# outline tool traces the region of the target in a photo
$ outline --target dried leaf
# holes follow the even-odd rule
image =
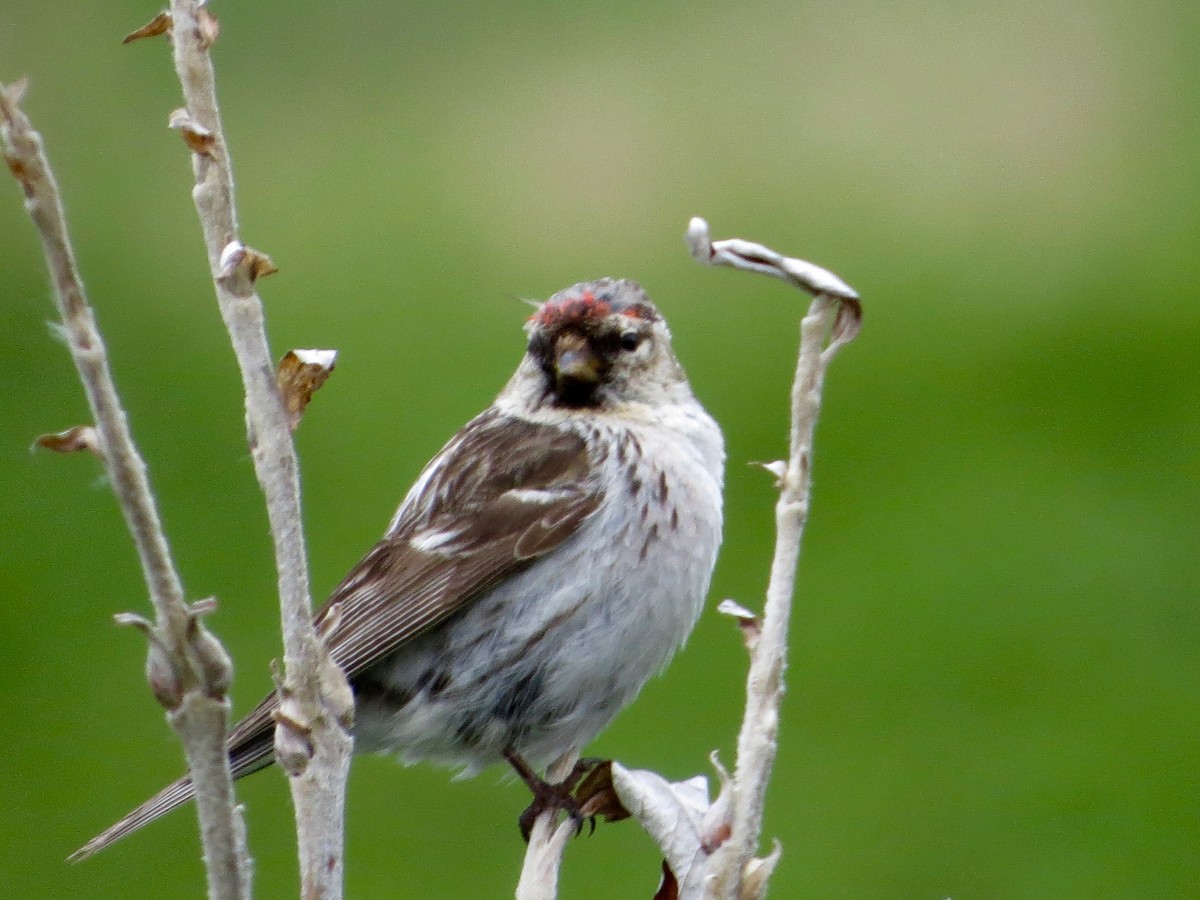
[[[701,775],[683,782],[671,783],[656,773],[644,770],[629,770],[617,763],[612,763],[612,783],[620,802],[659,846],[671,871],[678,880],[680,897],[700,897],[708,850],[704,848],[701,831],[709,806],[707,780]]]
[[[719,603],[717,609],[719,613],[735,618],[741,631],[746,648],[752,652],[757,644],[761,633],[761,622],[759,617],[733,600],[727,598]]]
[[[288,415],[290,428],[294,431],[298,426],[301,417],[312,396],[325,382],[335,367],[337,352],[333,350],[291,350],[281,359],[277,373],[277,381]]]
[[[206,51],[211,48],[219,36],[220,26],[217,17],[208,9],[207,5],[201,5],[197,12],[199,42],[202,49]]]
[[[228,278],[244,268],[252,283],[260,278],[278,272],[278,268],[269,255],[245,245],[240,240],[232,240],[223,249],[220,257],[217,278]]]
[[[99,437],[93,425],[78,425],[61,432],[41,435],[35,439],[34,446],[60,453],[72,453],[86,451],[102,458],[103,454],[99,442]]]
[[[139,39],[154,37],[169,32],[172,26],[172,19],[169,11],[162,11],[145,25],[126,35],[122,40],[122,44],[127,44]]]
[[[210,130],[195,120],[185,108],[180,108],[173,111],[169,117],[169,127],[179,131],[189,149],[198,154],[211,157],[213,147],[215,143],[215,136]]]

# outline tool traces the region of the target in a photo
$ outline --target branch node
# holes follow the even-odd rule
[[[281,691],[279,705],[272,715],[276,723],[274,748],[277,761],[290,777],[295,778],[305,772],[314,754],[314,747],[311,739],[313,730],[306,720],[298,702],[289,693]]]
[[[218,18],[208,8],[206,2],[198,3],[197,17],[197,31],[200,48],[204,51],[208,51],[215,43],[220,34],[220,26]]]

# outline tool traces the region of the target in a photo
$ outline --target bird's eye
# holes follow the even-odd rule
[[[632,351],[638,348],[642,340],[642,336],[636,331],[631,330],[622,333],[619,338],[621,349],[628,351]]]

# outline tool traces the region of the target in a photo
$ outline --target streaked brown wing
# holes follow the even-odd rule
[[[596,508],[601,497],[589,478],[590,468],[583,439],[571,432],[489,412],[469,423],[424,473],[416,490],[406,500],[387,536],[349,573],[317,616],[318,626],[340,606],[329,646],[334,660],[351,676],[450,615],[489,587],[562,543]]]
[[[602,496],[592,477],[585,442],[572,432],[488,411],[473,420],[430,462],[398,512],[387,535],[352,569],[315,617],[319,629],[331,619],[332,633],[328,638],[331,656],[351,678],[405,643],[464,607],[494,584],[525,567],[566,540],[598,506]],[[252,771],[252,763],[269,755],[269,745],[259,746],[275,703],[272,696],[237,725],[229,737],[233,759]]]

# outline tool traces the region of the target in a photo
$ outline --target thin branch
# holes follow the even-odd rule
[[[574,824],[569,818],[559,821],[561,814],[552,809],[542,812],[535,820],[531,830],[515,894],[515,900],[554,900],[557,896],[557,885],[563,854],[570,837],[575,833]],[[545,773],[548,781],[557,782],[565,778],[577,761],[579,754],[569,753],[554,762]]]
[[[296,815],[303,897],[308,898],[341,897],[345,787],[353,745],[349,732],[354,701],[342,672],[331,662],[313,626],[309,584],[301,518],[299,469],[286,411],[279,393],[265,331],[263,307],[253,285],[256,276],[270,271],[238,241],[233,175],[226,141],[222,130],[209,49],[217,34],[215,18],[198,0],[171,0],[170,11],[174,61],[187,109],[171,118],[191,149],[195,181],[193,197],[201,224],[221,314],[231,338],[245,388],[248,437],[257,476],[265,495],[278,572],[286,675],[276,739],[278,759],[288,772]]]
[[[106,351],[84,291],[71,246],[60,194],[40,137],[20,108],[22,87],[0,88],[0,129],[9,168],[26,193],[25,206],[39,232],[68,346],[84,387],[95,424],[98,450],[134,541],[156,615],[155,624],[133,615],[118,619],[143,628],[150,644],[146,673],[157,699],[167,710],[167,719],[181,738],[194,781],[211,899],[236,900],[250,897],[250,870],[243,825],[235,801],[225,739],[229,721],[227,690],[233,668],[223,648],[201,623],[198,617],[213,608],[212,602],[189,607],[160,522],[144,463],[136,447],[109,369]]]
[[[770,868],[754,858],[760,841],[766,790],[776,753],[779,716],[787,658],[787,637],[802,537],[809,510],[813,438],[820,409],[824,375],[838,348],[856,336],[862,320],[858,294],[834,274],[805,261],[785,257],[761,245],[737,239],[712,242],[705,221],[697,218],[688,225],[688,245],[694,257],[702,263],[728,266],[778,277],[815,295],[801,326],[799,355],[791,396],[791,421],[788,459],[779,480],[780,496],[776,506],[777,537],[765,605],[758,633],[750,649],[751,661],[747,684],[747,704],[738,740],[737,763],[732,786],[733,811],[730,836],[710,858],[709,896],[723,900],[745,900],[763,895]]]
[[[557,896],[557,884],[563,855],[566,845],[575,833],[575,824],[570,818],[555,823],[555,815],[551,810],[539,816],[532,827],[515,895],[515,900],[554,900]]]

